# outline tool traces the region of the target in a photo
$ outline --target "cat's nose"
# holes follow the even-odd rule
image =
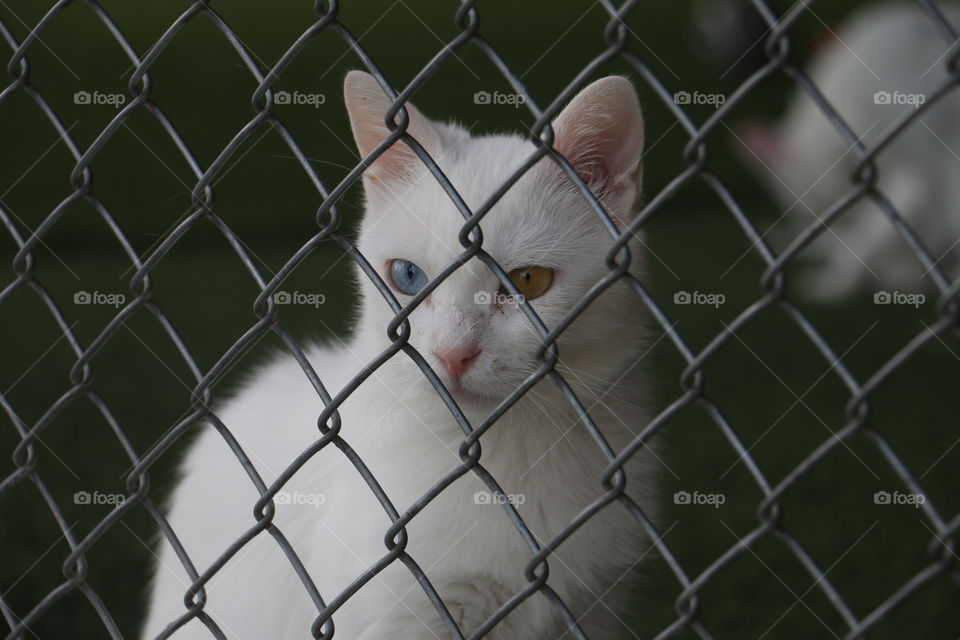
[[[448,372],[454,380],[459,380],[469,369],[475,361],[481,350],[475,345],[468,345],[468,346],[434,350],[434,353],[443,363]]]

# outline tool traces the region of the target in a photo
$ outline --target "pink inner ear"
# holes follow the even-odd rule
[[[558,149],[573,165],[581,179],[596,191],[603,191],[607,185],[610,172],[606,156],[602,150],[603,142],[593,141],[593,145],[589,146],[587,142],[583,142],[583,147],[579,149],[573,148],[564,148],[563,144]]]
[[[767,123],[757,121],[747,123],[739,133],[739,137],[746,146],[745,152],[748,156],[755,155],[762,162],[769,165],[777,163],[782,153],[782,141],[777,127]]]
[[[632,84],[624,77],[612,76],[593,82],[575,96],[554,122],[557,150],[569,160],[583,180],[599,195],[614,191],[625,181],[638,190],[643,141],[643,124],[638,101]]]
[[[365,157],[392,134],[385,123],[385,116],[393,101],[384,92],[374,77],[364,72],[352,71],[346,76],[344,90],[347,110],[360,156]],[[406,180],[413,178],[422,170],[423,165],[413,150],[402,140],[397,140],[377,158],[364,174],[366,178],[376,183],[397,179]],[[439,135],[432,122],[416,109],[409,101],[405,106],[409,119],[407,132],[433,156],[440,151]]]
[[[622,177],[637,165],[640,151],[636,149],[625,149],[631,142],[629,133],[619,129],[613,117],[602,118],[592,114],[584,121],[564,122],[558,127],[556,147],[559,152],[570,161],[582,179],[597,190],[601,190]]]
[[[422,164],[414,151],[402,140],[398,139],[378,157],[367,171],[367,177],[375,181],[395,179],[410,179],[421,170]],[[384,123],[384,115],[389,102],[385,100],[374,108],[368,108],[355,118],[355,132],[358,148],[362,156],[366,156],[392,134]],[[425,146],[429,153],[437,153],[436,136],[423,116],[409,102],[406,106],[410,121],[407,130],[420,144]]]

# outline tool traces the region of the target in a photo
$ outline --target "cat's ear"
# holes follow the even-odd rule
[[[569,160],[583,180],[621,222],[629,221],[641,188],[644,131],[642,114],[636,93],[630,81],[620,76],[610,76],[593,82],[578,93],[553,122],[556,149]]]
[[[386,112],[393,103],[373,76],[365,72],[354,70],[347,74],[344,84],[345,102],[357,148],[361,157],[366,157],[391,134],[385,123]],[[409,180],[424,170],[424,165],[409,146],[399,140],[380,155],[364,174],[364,178],[377,185],[397,179]],[[405,105],[409,119],[407,132],[421,144],[432,157],[440,152],[440,137],[433,123],[408,101]]]

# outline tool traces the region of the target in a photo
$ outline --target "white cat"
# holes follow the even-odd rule
[[[609,271],[603,259],[613,240],[572,182],[547,157],[526,174],[482,220],[483,246],[507,272],[550,328]],[[537,368],[538,334],[512,298],[504,297],[492,271],[472,258],[445,280],[410,316],[410,343],[429,362],[475,426]],[[609,462],[554,383],[543,380],[483,435],[481,464],[494,475],[540,543],[545,544],[604,492],[599,479]],[[430,579],[466,638],[527,583],[523,570],[533,554],[482,481],[470,471],[437,496],[408,526],[408,551]],[[458,464],[463,432],[413,361],[401,351],[366,381],[341,405],[342,436],[365,462],[401,514]],[[332,443],[312,458],[285,486],[274,520],[301,559],[327,604],[385,555],[389,518],[351,462]],[[358,247],[403,304],[463,251],[457,237],[464,219],[410,148],[401,142],[390,147],[363,175],[367,202]],[[645,424],[644,306],[625,282],[618,281],[591,304],[559,339],[559,366],[616,452],[624,448]],[[622,227],[630,221],[639,194],[643,129],[637,97],[627,79],[609,76],[584,88],[555,120],[556,146],[585,177]],[[205,611],[229,639],[306,639],[319,611],[270,532],[261,532],[207,583]],[[591,639],[613,639],[623,630],[623,599],[630,572],[648,546],[640,525],[622,504],[615,501],[580,528],[549,559],[549,585],[565,600]],[[174,530],[200,573],[254,523],[253,507],[260,495],[217,430],[207,425],[187,456],[167,514]],[[268,485],[304,450],[320,437],[316,422],[324,406],[298,364],[289,355],[260,370],[219,413]],[[332,616],[338,639],[449,638],[452,634],[406,567],[398,560],[371,579]],[[410,134],[426,148],[471,207],[478,207],[536,149],[529,140],[513,135],[473,137],[457,125],[434,123],[408,104]],[[390,344],[385,329],[395,314],[365,275],[357,275],[362,311],[353,336],[343,342],[312,348],[308,358],[332,396]],[[365,157],[389,134],[383,119],[391,102],[371,75],[354,71],[345,78],[345,99],[359,153]],[[186,611],[183,598],[190,581],[166,539],[161,544],[143,638],[154,638]],[[514,640],[559,638],[566,627],[556,606],[536,592],[484,637]],[[627,466],[627,491],[649,515],[653,510],[652,452],[642,449]],[[172,638],[212,638],[200,620],[191,619]],[[635,273],[642,260],[642,250],[631,242]]]
[[[868,8],[852,16],[816,54],[806,72],[868,150],[874,148],[904,114],[932,96],[949,81],[946,66],[955,52],[930,16],[914,3],[897,3]],[[960,91],[953,90],[900,133],[877,157],[878,186],[916,233],[949,279],[960,276]],[[798,87],[781,122],[775,126],[753,125],[744,131],[743,140],[766,166],[754,165],[770,185],[787,214],[790,241],[804,227],[818,222],[835,202],[855,189],[852,176],[859,160],[858,154],[808,94]],[[886,214],[866,197],[843,214],[801,256],[815,259],[802,288],[811,298],[838,302],[860,291],[898,290],[914,292],[931,288],[931,279]],[[942,6],[954,28],[960,27],[960,6]]]

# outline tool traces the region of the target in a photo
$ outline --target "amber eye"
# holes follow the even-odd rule
[[[530,300],[537,298],[542,295],[548,290],[552,283],[553,277],[553,270],[545,267],[537,266],[528,266],[513,270],[508,275],[511,280],[525,299]]]

